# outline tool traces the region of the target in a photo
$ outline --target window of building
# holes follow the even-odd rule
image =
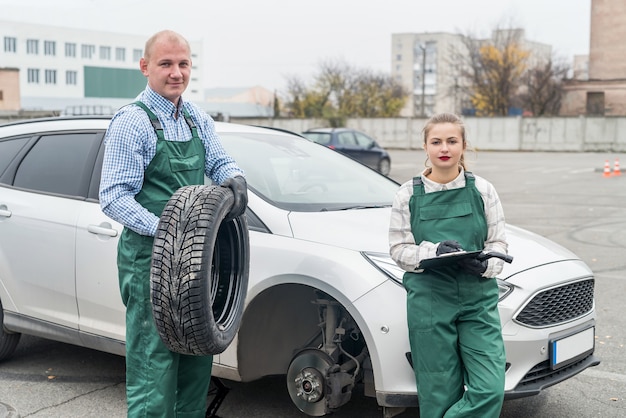
[[[396,56],[396,60],[399,61],[403,60],[402,59],[402,54],[397,54]]]
[[[46,69],[45,72],[45,84],[56,84],[56,70],[52,70]]]
[[[9,52],[16,53],[17,51],[17,41],[15,37],[4,37],[4,52]]]
[[[35,69],[29,68],[27,71],[27,82],[30,84],[38,84],[39,82],[39,69]]]
[[[38,54],[38,50],[39,40],[33,39],[28,39],[27,42],[27,54],[39,55]]]
[[[44,41],[44,55],[56,56],[56,42],[54,41]]]
[[[605,97],[604,92],[587,92],[587,96],[586,109],[588,116],[603,116],[605,113]]]
[[[117,47],[115,51],[116,61],[125,61],[125,48],[119,47]]]
[[[111,48],[107,46],[100,46],[99,51],[99,58],[102,60],[111,60]]]
[[[74,43],[65,43],[65,56],[68,57],[76,57],[76,44]]]
[[[3,101],[3,92],[4,91],[0,90],[0,101]]]
[[[66,70],[66,84],[69,85],[76,85],[77,83],[77,71],[68,70],[67,72]]]
[[[140,49],[133,49],[133,61],[137,62],[141,59],[143,55],[143,51]]]
[[[81,58],[90,59],[92,58],[95,52],[95,45],[86,44],[82,44],[84,45],[81,45]]]

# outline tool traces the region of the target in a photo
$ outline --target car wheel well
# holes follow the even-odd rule
[[[363,351],[365,343],[356,325],[343,306],[330,296],[312,287],[298,284],[283,284],[267,289],[252,300],[245,310],[238,336],[237,354],[239,375],[242,381],[251,381],[265,376],[286,374],[295,355],[304,348],[323,346],[323,320],[320,314],[328,303],[338,307],[339,311],[337,317],[343,318],[343,326],[349,330],[345,337],[347,350],[355,355]]]

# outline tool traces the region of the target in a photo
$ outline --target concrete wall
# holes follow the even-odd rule
[[[568,117],[546,118],[507,117],[497,118],[476,118],[466,117],[467,140],[472,147],[479,150],[521,151],[626,152],[626,117]],[[380,145],[387,148],[404,149],[414,149],[421,148],[423,142],[421,133],[425,120],[408,118],[379,119],[347,119],[346,126],[360,130],[377,139]],[[322,120],[290,119],[234,119],[230,122],[257,125],[270,126],[295,132],[301,132],[310,128],[328,126],[327,122]]]
[[[477,150],[502,151],[547,151],[570,152],[626,152],[626,117],[568,117],[546,118],[509,117],[495,118],[474,118],[466,117],[465,121],[469,145]],[[420,149],[423,143],[422,134],[425,119],[397,118],[377,118],[372,119],[347,119],[346,126],[363,131],[376,139],[382,147],[393,149]],[[329,126],[325,120],[305,119],[273,119],[269,118],[257,119],[239,119],[231,118],[230,122],[273,127],[299,133],[311,128]],[[56,116],[51,114],[0,111],[0,125],[11,121],[44,116]]]

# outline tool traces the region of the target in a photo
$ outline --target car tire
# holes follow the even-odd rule
[[[379,161],[378,166],[378,171],[385,176],[388,176],[390,173],[390,159],[386,158],[384,158]]]
[[[246,214],[224,221],[234,202],[232,191],[224,186],[199,186],[181,187],[167,203],[161,216],[154,242],[151,272],[151,295],[153,315],[159,335],[169,350],[179,353],[193,355],[212,355],[222,353],[233,340],[240,326],[248,284],[249,262],[249,240]]]
[[[4,326],[4,313],[1,301],[0,303],[0,361],[10,358],[14,352],[19,342],[21,335],[20,333],[9,333],[5,331]]]

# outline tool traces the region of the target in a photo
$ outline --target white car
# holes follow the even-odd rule
[[[214,376],[244,382],[270,375],[285,375],[287,387],[296,407],[312,417],[333,412],[349,401],[354,384],[363,384],[365,395],[375,397],[387,417],[417,403],[416,384],[411,366],[402,273],[388,256],[388,229],[391,203],[399,184],[338,153],[293,134],[277,130],[217,122],[217,129],[226,149],[246,172],[249,188],[248,219],[250,247],[249,282],[241,326],[231,345],[214,359]],[[93,117],[32,120],[0,126],[0,301],[1,305],[0,360],[10,356],[23,333],[124,355],[124,308],[119,295],[115,250],[122,228],[102,213],[97,200],[103,149],[102,141],[110,119]],[[513,263],[507,264],[497,280],[501,288],[500,311],[507,356],[506,395],[510,398],[533,395],[600,362],[593,356],[595,323],[594,276],[589,267],[569,251],[540,236],[509,226],[507,231]]]

